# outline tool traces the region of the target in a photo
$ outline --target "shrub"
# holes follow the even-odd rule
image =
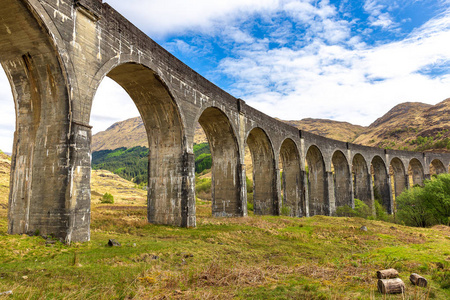
[[[356,213],[350,206],[346,205],[344,206],[337,207],[336,212],[336,216],[341,217],[353,217],[357,214]]]
[[[281,215],[286,216],[290,216],[291,214],[291,208],[289,206],[283,205],[282,204],[281,211]]]
[[[251,180],[246,176],[246,183],[247,189],[247,193],[253,193],[253,181]]]
[[[355,208],[353,209],[349,206],[347,205],[339,207],[336,210],[336,215],[340,217],[356,217],[367,218],[372,215],[372,213],[370,207],[362,201],[358,199],[354,199],[355,201]]]
[[[435,222],[439,224],[448,225],[450,216],[450,174],[440,174],[432,180],[426,180],[422,189],[423,192],[420,197],[426,209],[433,217]]]
[[[109,193],[106,193],[102,196],[101,203],[107,203],[112,204],[114,203],[114,199],[113,195]]]
[[[253,197],[253,193],[247,193],[247,207],[248,211],[253,211],[254,209]]]
[[[388,222],[392,222],[392,216],[387,213],[387,211],[383,205],[377,200],[375,200],[375,205],[376,219],[382,221]]]
[[[356,217],[367,218],[372,215],[371,207],[370,209],[369,206],[362,201],[358,199],[354,199],[355,203],[355,209]]]

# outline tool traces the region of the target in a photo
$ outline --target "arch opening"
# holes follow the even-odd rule
[[[325,166],[324,160],[321,152],[317,146],[310,146],[307,152],[306,157],[306,163],[308,167],[308,184],[309,206],[309,212],[310,216],[317,215],[330,215],[330,209],[328,201],[327,188],[328,190],[327,184]]]
[[[247,144],[251,153],[252,163],[252,175],[251,177],[253,181],[253,205],[254,213],[258,215],[276,215],[278,211],[278,206],[276,182],[276,172],[273,148],[271,143],[266,133],[261,128],[253,128],[247,137]]]
[[[384,162],[381,157],[376,156],[372,159],[371,170],[373,180],[374,198],[381,201],[381,203],[388,213],[391,214],[393,213],[393,208],[392,197],[391,193],[390,180],[386,166]]]
[[[195,226],[195,207],[194,196],[189,194],[189,189],[187,185],[190,169],[185,167],[189,163],[193,164],[193,154],[190,158],[185,149],[184,132],[181,117],[175,102],[163,81],[150,69],[139,64],[127,63],[115,67],[106,75],[122,87],[133,101],[141,117],[145,131],[146,141],[139,140],[140,145],[148,146],[148,173],[147,216],[150,223],[164,224],[187,227]]]
[[[354,206],[353,200],[352,181],[352,177],[350,173],[350,169],[346,158],[344,154],[340,151],[336,151],[333,155],[332,160],[332,169],[334,186],[335,200],[335,207],[341,207],[346,205],[352,207]]]
[[[392,194],[394,202],[395,202],[395,198],[399,196],[408,186],[408,177],[406,173],[405,168],[402,161],[398,158],[393,158],[390,165],[389,172],[392,188]]]
[[[444,173],[446,173],[446,169],[443,163],[438,159],[434,159],[430,164],[430,176],[437,175]]]
[[[424,176],[424,171],[423,167],[421,163],[418,159],[414,158],[410,161],[408,168],[408,174],[410,187],[412,187],[416,185],[423,186]]]
[[[219,109],[214,107],[209,107],[203,111],[198,121],[205,132],[210,148],[212,159],[211,191],[212,197],[212,215],[218,217],[227,217],[240,216],[244,215],[246,209],[243,205],[240,195],[241,190],[240,173],[239,152],[237,140],[228,117]]]
[[[300,158],[297,147],[293,140],[289,139],[285,139],[280,148],[279,161],[281,165],[281,175],[280,182],[282,193],[282,202],[281,207],[277,207],[279,213],[286,215],[299,217],[304,216],[306,211],[304,202],[302,196],[302,185],[300,167]]]
[[[371,208],[374,209],[373,195],[373,191],[371,185],[371,175],[368,168],[367,163],[363,156],[361,154],[357,154],[353,157],[352,166],[353,180],[353,184],[354,198],[358,199],[362,201]]]

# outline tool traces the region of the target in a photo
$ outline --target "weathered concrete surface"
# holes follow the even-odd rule
[[[386,150],[355,145],[332,140],[299,130],[267,116],[228,94],[193,71],[149,38],[107,4],[99,0],[3,0],[0,9],[0,61],[10,81],[16,109],[16,128],[12,161],[11,188],[9,203],[9,233],[16,234],[38,231],[43,234],[53,234],[68,241],[89,241],[90,207],[90,157],[91,129],[89,122],[93,98],[99,85],[105,76],[112,78],[126,90],[137,106],[145,125],[150,146],[149,169],[148,222],[189,227],[196,226],[195,208],[193,139],[196,121],[200,122],[207,135],[213,155],[213,215],[218,216],[247,216],[244,152],[246,143],[251,150],[254,168],[255,209],[258,214],[279,214],[283,211],[293,216],[332,215],[340,205],[354,206],[354,198],[359,198],[374,208],[374,191],[382,196],[382,202],[390,212],[394,209],[393,193],[398,194],[413,184],[421,184],[433,174],[449,171],[450,155]]]

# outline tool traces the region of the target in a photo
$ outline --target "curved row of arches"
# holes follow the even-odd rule
[[[387,162],[388,158],[380,155],[371,155],[367,160],[367,154],[349,150],[346,156],[342,150],[336,149],[331,156],[331,161],[327,162],[319,146],[313,144],[308,147],[303,156],[297,143],[291,138],[284,139],[279,149],[275,149],[271,139],[266,131],[259,127],[254,127],[247,133],[244,146],[248,147],[251,157],[252,168],[254,213],[261,215],[277,215],[283,213],[293,216],[332,215],[338,207],[347,206],[354,207],[354,198],[364,201],[374,211],[374,200],[378,199],[389,214],[394,212],[394,199],[404,190],[415,185],[422,185],[425,178],[429,178],[420,159],[412,158],[407,161],[394,157]],[[224,193],[225,197],[219,198],[217,192],[219,186],[239,197],[238,186],[230,184],[240,177],[231,172],[239,163],[239,139],[230,137],[233,133],[232,126],[225,113],[218,108],[210,108],[205,110],[206,115],[214,111],[216,120],[221,120],[220,125],[215,132],[228,133],[227,143],[220,144],[224,152],[216,152],[217,143],[210,133],[211,120],[202,126],[207,134],[212,151],[213,205],[213,215],[220,216],[233,215],[242,215],[245,203],[238,201],[230,201],[229,193]],[[435,158],[429,165],[430,175],[447,172],[443,162]],[[234,203],[240,203],[241,207],[234,205],[234,210],[227,208]],[[331,165],[328,171],[326,165]]]

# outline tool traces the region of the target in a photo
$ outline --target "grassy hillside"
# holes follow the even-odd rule
[[[391,149],[395,149],[415,151],[432,151],[446,152],[450,151],[450,98],[435,105],[431,105],[420,103],[403,103],[396,106],[382,117],[378,119],[354,140],[354,143]]]
[[[124,147],[113,150],[103,150],[92,152],[92,169],[97,170],[107,170],[137,184],[146,184],[148,181],[148,159],[149,149],[145,147],[137,146],[128,149]],[[209,145],[208,143],[194,144],[195,166],[196,173],[201,173],[206,169],[210,169],[212,164],[212,160]]]
[[[137,146],[128,149],[124,147],[113,150],[101,150],[92,153],[92,169],[97,170],[108,170],[126,179],[131,180],[137,184],[148,182],[148,157],[149,149],[145,147]]]
[[[291,125],[299,129],[329,138],[341,141],[347,142],[351,142],[361,134],[366,128],[362,126],[356,125],[351,124],[347,122],[342,122],[324,119],[317,119],[307,118],[297,121],[293,120],[289,121],[282,121]]]

